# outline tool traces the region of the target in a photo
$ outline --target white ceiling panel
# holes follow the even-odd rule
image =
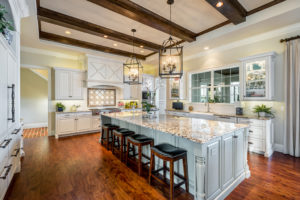
[[[223,22],[227,20],[224,16],[217,11],[208,3],[204,0],[175,0],[172,6],[172,21],[177,24],[194,32],[198,33],[211,27]],[[133,2],[169,20],[169,5],[167,4],[167,0],[130,0]]]
[[[81,19],[102,26],[121,32],[125,34],[131,34],[131,29],[133,28],[137,29],[135,36],[142,39],[158,44],[162,44],[163,40],[167,39],[169,36],[167,34],[135,21],[116,13],[85,0],[41,0],[41,6],[61,13]]]
[[[274,0],[239,0],[239,1],[244,8],[248,11],[252,10],[253,9],[257,8]]]
[[[85,33],[71,29],[68,29],[64,27],[44,22],[41,22],[41,30],[45,32],[51,33],[62,36],[83,41],[108,47],[125,51],[132,52],[132,46],[130,45],[125,44],[117,42],[111,40],[96,36]],[[135,51],[137,54],[146,55],[153,52],[146,49],[135,47]],[[70,31],[72,33],[68,35],[64,32],[66,31]],[[114,44],[118,44],[115,47]]]

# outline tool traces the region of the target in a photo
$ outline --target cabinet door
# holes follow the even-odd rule
[[[57,119],[58,130],[58,134],[64,134],[75,133],[76,131],[76,126],[75,119],[73,118],[62,118],[58,120]]]
[[[131,89],[129,84],[124,84],[123,95],[123,99],[128,100],[131,98]]]
[[[220,140],[218,140],[208,145],[207,150],[207,183],[206,187],[207,195],[207,199],[214,199],[214,197],[218,195],[221,191],[221,177],[220,173],[221,165],[220,167],[221,162],[220,151]]]
[[[142,91],[141,90],[141,86],[139,85],[132,85],[130,89],[131,95],[131,99],[140,100],[141,100]]]
[[[92,118],[90,117],[79,117],[75,120],[77,121],[76,124],[76,128],[77,132],[81,132],[88,131],[92,129]]]
[[[14,126],[18,120],[16,117],[16,114],[19,108],[18,107],[18,102],[17,100],[19,99],[18,88],[18,73],[17,64],[13,57],[12,57],[10,53],[8,53],[7,56],[7,78],[8,76],[7,82],[7,86],[12,87],[10,86],[14,85],[14,108],[15,112],[14,117],[14,123],[12,120],[8,120],[8,130]],[[12,88],[8,89],[8,98],[7,96],[8,102],[7,111],[8,118],[13,118],[12,109],[13,109],[12,106],[13,99],[12,98]]]
[[[8,96],[7,83],[7,53],[5,49],[0,42],[0,95],[0,120],[0,144],[2,141],[2,139],[6,133],[7,129],[7,117],[8,119],[7,112],[7,103],[8,99],[7,94]]]
[[[70,72],[71,80],[70,89],[70,93],[71,99],[83,99],[83,73],[79,72]]]
[[[57,70],[55,72],[55,91],[56,89],[55,98],[57,100],[65,100],[73,98],[70,92],[70,73],[69,71]]]
[[[99,129],[100,131],[101,122],[100,117],[98,118],[93,118],[92,121],[92,126],[93,128],[91,129],[95,130]]]
[[[232,133],[222,138],[222,147],[223,151],[222,160],[222,187],[225,188],[229,185],[231,184],[234,179],[234,146],[233,137],[234,133]]]
[[[237,131],[234,136],[234,143],[235,149],[234,147],[235,157],[235,178],[236,178],[241,174],[243,173],[244,169],[244,131],[242,130],[238,131]]]

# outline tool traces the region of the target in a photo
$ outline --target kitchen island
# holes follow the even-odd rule
[[[223,199],[239,184],[246,178],[250,177],[250,173],[247,161],[248,135],[248,125],[192,118],[180,117],[168,115],[157,115],[156,118],[145,118],[142,112],[123,112],[119,113],[102,114],[101,119],[103,124],[108,123],[112,123],[118,125],[123,128],[127,128],[138,133],[154,138],[154,144],[166,143],[183,148],[187,150],[190,192],[195,196],[195,199]],[[175,167],[176,171],[182,174],[183,170],[181,164],[176,163]],[[150,155],[150,148],[144,148],[143,153]],[[156,160],[156,167],[161,167],[163,162]]]

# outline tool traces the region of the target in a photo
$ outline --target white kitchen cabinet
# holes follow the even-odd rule
[[[7,80],[7,52],[3,43],[2,44],[3,37],[0,35],[0,81],[0,114],[0,143],[2,142],[3,138],[6,134],[7,130],[7,121],[8,115],[7,117],[8,111],[7,113],[8,103],[8,98],[7,85],[8,87]]]
[[[56,115],[56,135],[55,133],[56,138],[59,138],[60,136],[71,135],[77,134],[84,133],[96,132],[100,130],[100,125],[101,121],[99,116],[95,117],[92,116],[92,112],[79,112],[61,113],[57,112]]]
[[[266,53],[257,55],[241,59],[243,67],[242,68],[243,73],[242,78],[242,92],[243,90],[242,100],[273,100],[275,95],[274,85],[275,71],[275,57],[277,53],[273,52]]]
[[[234,147],[234,133],[232,133],[222,137],[222,146],[223,150],[222,161],[222,188],[225,188],[229,186],[233,181],[235,177],[234,176],[234,162],[235,152],[236,154]]]
[[[56,68],[54,69],[55,73],[54,79],[55,83],[55,100],[81,100],[84,98],[83,95],[83,72],[79,70],[72,70],[66,69]]]
[[[259,154],[263,154],[265,157],[269,157],[273,154],[274,148],[274,123],[273,119],[264,120],[254,119],[247,119],[239,118],[238,122],[241,123],[248,123],[249,125],[249,145],[248,149],[250,152],[254,152]]]
[[[123,99],[126,100],[141,100],[142,98],[142,96],[141,85],[134,85],[124,84],[123,93]]]
[[[241,175],[244,171],[245,170],[244,161],[244,151],[241,149],[244,149],[244,145],[246,145],[244,141],[244,130],[239,130],[241,131],[236,131],[233,137],[234,139],[234,157],[235,155],[234,162],[234,166],[235,178],[236,178]]]

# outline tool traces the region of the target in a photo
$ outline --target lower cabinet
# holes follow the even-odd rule
[[[69,135],[78,133],[93,132],[100,131],[100,125],[101,123],[100,116],[92,116],[92,112],[76,112],[74,113],[56,113],[56,139],[60,136]]]

